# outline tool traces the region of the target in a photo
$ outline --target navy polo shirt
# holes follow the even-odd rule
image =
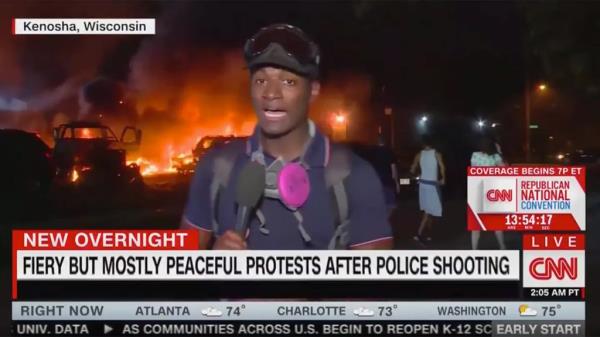
[[[324,171],[330,156],[330,144],[328,139],[317,130],[305,154],[304,160],[309,166],[310,193],[307,201],[299,210],[303,218],[303,226],[312,239],[307,244],[299,233],[297,218],[278,200],[263,197],[259,207],[265,217],[268,234],[259,231],[260,223],[256,216],[251,217],[247,239],[248,249],[326,249],[334,234],[336,210],[332,196],[332,192],[327,190]],[[214,158],[223,147],[209,152],[198,163],[191,185],[183,219],[187,225],[197,228],[206,234],[220,236],[227,230],[235,230],[236,210],[235,194],[239,172],[250,159],[250,154],[258,148],[259,136],[256,131],[246,142],[246,151],[237,156],[226,188],[220,191],[216,217],[219,224],[217,233],[213,233],[210,194]],[[363,245],[377,241],[391,238],[391,228],[388,221],[382,186],[379,178],[371,165],[356,155],[352,153],[350,174],[344,181],[349,207],[349,219],[350,247]],[[269,165],[274,159],[265,152],[265,162]]]

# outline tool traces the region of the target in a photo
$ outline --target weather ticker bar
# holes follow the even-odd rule
[[[12,320],[17,321],[80,321],[133,320],[140,321],[161,319],[183,321],[219,321],[242,320],[262,321],[327,320],[343,321],[362,320],[368,321],[407,320],[541,320],[585,320],[585,303],[581,301],[530,301],[489,301],[405,302],[365,301],[306,302],[302,301],[261,301],[151,302],[117,301],[113,302],[15,301],[12,304]]]

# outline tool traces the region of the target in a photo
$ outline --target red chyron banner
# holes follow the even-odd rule
[[[542,288],[585,288],[585,234],[526,234],[523,237],[523,287]]]
[[[199,248],[199,232],[195,230],[12,230],[12,297],[16,300],[17,292],[16,270],[17,266],[17,252],[31,250],[194,250]]]
[[[586,229],[585,216],[585,167],[573,166],[504,166],[500,167],[468,167],[467,172],[468,177],[467,220],[469,230],[537,231],[582,231]]]
[[[13,230],[12,235],[13,250],[130,250],[188,250],[199,249],[199,232],[192,230]]]

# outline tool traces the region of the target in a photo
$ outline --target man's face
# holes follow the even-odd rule
[[[276,137],[284,135],[295,129],[305,123],[308,117],[308,108],[311,101],[318,96],[320,87],[319,83],[285,70],[279,68],[269,67],[263,67],[253,72],[251,76],[251,93],[253,105],[258,118],[258,122],[263,132],[269,136]]]

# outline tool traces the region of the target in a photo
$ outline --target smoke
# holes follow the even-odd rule
[[[145,40],[131,60],[128,87],[131,101],[135,101],[138,114],[138,125],[145,132],[140,155],[166,164],[171,156],[178,153],[190,152],[200,138],[208,135],[227,134],[246,135],[252,131],[254,118],[248,93],[249,80],[240,49],[219,47],[212,43],[199,43],[199,37],[203,32],[197,28],[195,12],[189,10],[190,6],[186,4],[176,4],[166,10],[157,20],[157,35]]]
[[[96,77],[100,66],[110,52],[122,42],[131,37],[117,36],[14,36],[10,35],[12,18],[79,17],[137,17],[148,11],[142,4],[131,2],[74,2],[60,1],[46,2],[42,5],[38,2],[8,1],[0,3],[0,73],[0,97],[10,105],[0,105],[0,123],[5,126],[20,128],[40,132],[46,131],[57,113],[64,115],[69,119],[77,118],[77,93],[84,83]],[[14,102],[26,102],[15,107]]]
[[[28,101],[28,109],[34,111],[46,111],[56,106],[66,98],[73,97],[82,83],[82,81],[76,78],[71,78],[56,87],[46,90],[39,94],[30,98]]]
[[[174,42],[166,35],[153,38],[144,42],[132,60],[129,86],[139,114],[139,125],[145,132],[142,148],[142,155],[165,162],[172,153],[189,152],[200,138],[207,135],[224,134],[247,134],[251,132],[253,117],[248,92],[249,81],[239,50],[216,50],[212,48],[195,48],[185,41]]]

